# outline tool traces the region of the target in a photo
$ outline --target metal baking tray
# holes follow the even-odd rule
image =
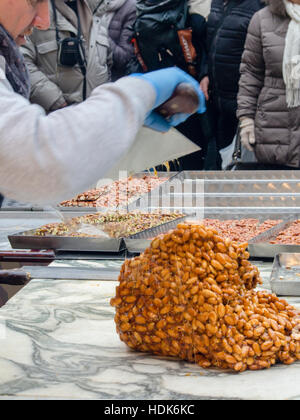
[[[288,171],[280,170],[273,171],[267,170],[249,170],[244,171],[183,171],[178,174],[178,177],[182,179],[191,179],[218,180],[252,180],[253,183],[256,180],[283,180],[287,181],[294,180],[300,180],[300,170],[286,170]]]
[[[277,179],[273,180],[259,179],[214,179],[192,178],[185,178],[183,173],[181,173],[172,179],[178,181],[182,186],[179,193],[174,187],[174,191],[171,190],[167,193],[174,195],[183,194],[183,195],[192,193],[195,194],[213,194],[222,196],[223,195],[238,195],[236,194],[245,195],[258,196],[267,194],[271,196],[289,196],[300,195],[300,179],[296,180],[285,180]],[[155,192],[159,190],[156,188]]]
[[[280,296],[300,296],[300,253],[281,253],[276,255],[274,261],[270,280],[271,288],[273,292]]]
[[[260,209],[258,211],[234,212],[230,209],[226,212],[217,212],[211,213],[203,210],[201,213],[191,211],[194,209],[182,209],[182,212],[187,215],[182,219],[187,220],[192,220],[201,223],[203,218],[217,219],[222,220],[240,219],[253,218],[258,219],[261,223],[269,219],[276,220],[284,220],[276,227],[280,226],[279,231],[282,230],[282,226],[283,226],[294,217],[290,215],[290,213],[283,214],[282,212],[267,212]],[[154,229],[156,230],[150,229],[127,238],[124,238],[127,250],[130,252],[143,252],[149,245],[151,239],[159,234],[165,232]],[[174,224],[174,226],[170,226],[167,230],[174,228],[181,221],[178,219]],[[270,228],[267,232],[275,228]],[[220,210],[219,208],[214,210]],[[167,224],[161,226],[166,226]]]
[[[219,207],[284,208],[300,208],[300,171],[276,171],[276,173],[269,171],[243,171],[221,172],[182,171],[169,182],[164,184],[163,188],[158,188],[145,195],[135,203],[135,208],[167,207],[177,209],[181,207]]]
[[[89,252],[119,252],[126,248],[122,238],[100,238],[56,236],[38,236],[34,235],[35,229],[7,236],[13,249],[52,249],[56,251],[66,251]]]
[[[257,179],[259,180],[247,179],[238,180],[234,179],[220,179],[216,180],[206,179],[204,181],[204,193],[243,194],[255,195],[260,194],[270,194],[271,196],[275,196],[279,194],[284,196],[291,195],[300,194],[300,180],[282,180],[278,179],[272,180]],[[193,182],[193,180],[186,180],[185,183],[188,182]]]
[[[80,212],[85,212],[83,213],[89,212],[93,213],[94,212],[103,212],[103,213],[112,211],[125,210],[129,211],[134,208],[135,208],[134,203],[139,200],[144,196],[148,194],[147,192],[141,196],[135,196],[131,198],[127,204],[124,204],[117,207],[104,207],[72,206],[65,206],[57,205],[57,210],[65,212],[71,211]],[[179,174],[176,172],[169,172],[157,172],[155,173],[143,172],[132,175],[131,177],[139,179],[145,176],[155,176],[159,178],[169,178],[167,180],[157,187],[150,191],[155,191],[170,181]],[[112,180],[111,184],[114,182]]]
[[[155,207],[159,208],[163,207],[170,208],[179,208],[183,206],[187,206],[199,208],[200,206],[207,207],[244,207],[246,208],[259,207],[263,208],[268,207],[279,207],[283,208],[288,207],[300,208],[300,195],[279,195],[262,194],[252,195],[239,193],[225,194],[220,193],[216,194],[208,194],[204,193],[194,194],[181,194],[177,193],[173,194],[167,194],[163,193],[160,195],[152,195],[147,198],[141,199],[140,203],[136,203],[136,208]]]
[[[175,229],[178,224],[188,219],[193,217],[195,215],[187,215],[177,219],[149,229],[143,231],[125,238],[124,239],[125,245],[128,252],[133,253],[140,253],[144,252],[146,248],[148,248],[150,244],[152,239],[160,234],[165,233],[172,229]]]
[[[274,239],[280,232],[286,229],[296,220],[295,217],[292,217],[288,220],[286,220],[282,223],[266,231],[249,241],[248,248],[249,254],[253,257],[274,258],[276,254],[285,253],[296,253],[300,252],[300,245],[270,244],[270,240]]]
[[[261,194],[253,195],[237,193],[238,194],[226,194],[222,195],[206,194],[204,196],[204,201],[205,207],[244,207],[248,208],[255,207],[267,208],[274,207],[291,207],[300,208],[300,196],[290,195],[282,196],[284,195],[277,195]]]
[[[286,222],[300,218],[300,209],[292,208],[286,208],[282,209],[278,208],[240,208],[236,207],[236,208],[227,207],[227,208],[212,207],[210,208],[204,208],[204,218],[214,218],[222,220],[235,219],[255,218],[262,222],[269,219],[276,220],[281,220]]]
[[[259,208],[231,207],[202,207],[197,208],[191,207],[186,207],[174,209],[161,207],[159,211],[164,212],[173,211],[177,210],[184,214],[191,215],[190,217],[193,218],[197,221],[207,218],[223,220],[235,219],[256,218],[261,222],[268,219],[288,221],[290,220],[300,219],[300,208],[265,208],[257,207]],[[146,207],[139,210],[143,212],[150,212],[157,211],[157,208]]]

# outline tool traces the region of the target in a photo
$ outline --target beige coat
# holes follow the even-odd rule
[[[47,111],[58,109],[64,102],[70,103],[78,103],[82,101],[83,85],[83,75],[78,65],[72,68],[61,66],[57,64],[57,44],[55,27],[52,8],[51,8],[51,24],[49,30],[45,31],[34,30],[27,43],[22,49],[26,63],[29,69],[32,88],[31,91],[31,101],[40,105]],[[93,16],[89,5],[89,0],[79,0],[79,9],[87,62],[87,96],[89,96],[92,90],[96,87],[102,84],[110,81],[110,69],[112,65],[112,57],[107,30],[100,25],[100,20],[95,16]],[[56,0],[57,10],[57,19],[60,39],[69,37],[70,33],[77,34],[77,18],[74,12],[66,5],[64,0]]]
[[[282,74],[282,66],[285,38],[290,20],[286,13],[282,0],[270,0],[268,6],[255,14],[249,26],[245,49],[242,59],[240,84],[238,98],[238,117],[246,116],[255,119],[255,136],[256,140],[255,153],[259,162],[271,164],[286,165],[295,168],[300,168],[300,107],[287,109],[285,85]]]

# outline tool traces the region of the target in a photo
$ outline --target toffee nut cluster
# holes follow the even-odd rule
[[[248,261],[249,254],[246,250],[247,243],[240,244],[221,238],[215,230],[192,224],[179,224],[176,229],[153,240],[150,247],[141,255],[124,263],[121,270],[116,295],[111,301],[111,305],[116,307],[115,321],[120,338],[131,348],[143,352],[150,352],[158,355],[171,356],[197,363],[204,368],[215,367],[243,372],[247,369],[256,370],[268,368],[278,362],[290,364],[300,359],[300,313],[286,302],[267,292],[254,290],[260,279],[259,270]]]

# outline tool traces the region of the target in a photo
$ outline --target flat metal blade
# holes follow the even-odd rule
[[[124,179],[133,174],[141,172],[148,169],[153,168],[166,162],[172,161],[181,157],[195,152],[202,149],[186,137],[177,130],[173,128],[166,133],[162,133],[146,127],[142,127],[138,133],[134,142],[126,155],[122,159],[105,177],[115,180]]]

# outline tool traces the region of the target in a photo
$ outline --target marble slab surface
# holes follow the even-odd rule
[[[290,366],[278,365],[266,371],[246,372],[239,374],[211,369],[205,370],[195,365],[170,358],[164,358],[131,351],[119,340],[113,320],[114,310],[108,302],[114,294],[117,281],[73,281],[34,279],[8,302],[0,311],[0,399],[79,399],[142,400],[165,399],[177,400],[194,399],[289,399],[296,400],[300,399],[300,362]],[[271,263],[258,263],[264,279],[264,287],[267,287],[271,267]],[[300,298],[288,298],[290,302],[300,307]],[[56,261],[53,265],[67,263],[62,261]],[[99,268],[105,264],[102,260],[99,264]],[[95,260],[91,264],[95,268]]]

